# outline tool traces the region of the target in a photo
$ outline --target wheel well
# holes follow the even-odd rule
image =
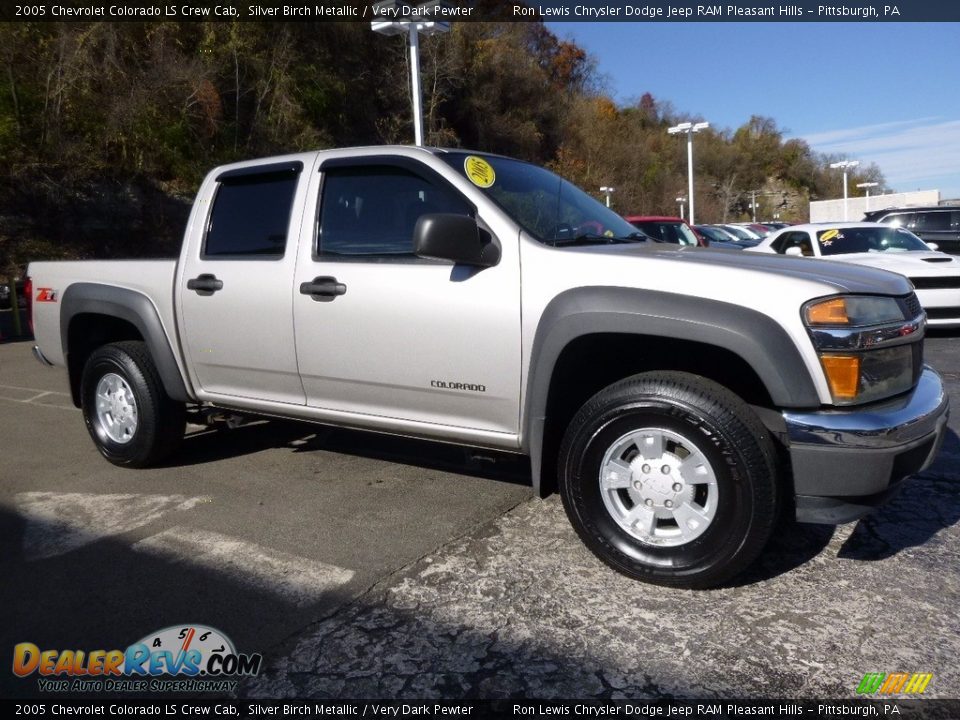
[[[109,343],[128,340],[143,340],[141,333],[132,323],[109,315],[83,313],[74,316],[69,325],[67,337],[66,358],[72,399],[76,408],[81,406],[80,385],[83,369],[90,355],[98,348]]]
[[[664,370],[688,372],[714,381],[732,391],[749,404],[772,408],[773,403],[762,381],[749,364],[734,352],[716,346],[690,341],[642,335],[606,334],[593,334],[573,339],[562,351],[555,364],[548,393],[541,463],[540,495],[544,497],[556,490],[556,467],[557,455],[566,427],[579,409],[587,400],[602,389],[622,379],[642,372]]]

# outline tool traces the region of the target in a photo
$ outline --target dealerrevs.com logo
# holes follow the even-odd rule
[[[38,675],[38,690],[47,692],[156,691],[222,692],[234,690],[238,677],[258,675],[262,664],[262,654],[239,654],[228,637],[214,628],[195,624],[169,627],[147,636],[123,650],[42,650],[34,643],[24,642],[14,646],[13,673],[22,678]]]

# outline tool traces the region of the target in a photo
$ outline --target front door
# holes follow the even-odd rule
[[[294,310],[298,360],[308,406],[350,414],[362,423],[363,416],[391,419],[421,435],[445,426],[516,435],[519,421],[520,350],[520,293],[517,237],[500,237],[504,255],[497,266],[482,269],[415,257],[411,238],[418,217],[427,213],[477,214],[470,202],[435,171],[412,161],[392,163],[387,158],[376,163],[324,165],[317,181],[320,209],[316,238],[310,254],[302,248],[295,281]]]

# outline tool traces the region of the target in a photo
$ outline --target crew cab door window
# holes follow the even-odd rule
[[[326,172],[323,185],[318,243],[318,256],[333,259],[337,257],[413,259],[413,230],[420,215],[435,213],[472,214],[472,208],[462,197],[443,185],[400,167],[374,166],[330,170]]]
[[[204,257],[230,257],[267,256],[282,257],[285,250],[291,209],[298,177],[290,172],[228,178],[222,181],[216,193],[208,222],[203,251]]]

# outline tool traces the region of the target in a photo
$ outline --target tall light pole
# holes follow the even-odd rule
[[[612,193],[615,192],[615,188],[608,186],[602,186],[599,191],[605,194],[606,207],[610,209],[611,205],[610,199]]]
[[[861,188],[866,188],[866,205],[865,210],[869,211],[870,188],[878,186],[880,184],[877,182],[865,182],[861,183],[857,183],[856,187]]]
[[[844,211],[844,221],[848,221],[848,194],[847,185],[848,169],[855,167],[859,165],[859,161],[852,161],[848,160],[830,164],[830,168],[833,169],[841,168],[843,171],[843,195],[844,201],[843,205]]]
[[[694,124],[689,122],[685,122],[672,127],[668,128],[668,134],[687,133],[688,175],[689,224],[693,225],[695,221],[694,208],[693,154],[692,134],[709,127],[709,122],[701,122]]]
[[[406,34],[408,42],[413,120],[414,124],[415,144],[421,147],[424,143],[424,136],[419,55],[419,35],[429,36],[449,31],[451,23],[429,20],[444,3],[438,0],[412,5],[402,0],[383,0],[374,4],[373,9],[375,19],[371,23],[371,30],[386,35]]]
[[[687,197],[683,196],[678,196],[675,201],[680,204],[680,218],[684,220],[684,206],[687,201]]]

